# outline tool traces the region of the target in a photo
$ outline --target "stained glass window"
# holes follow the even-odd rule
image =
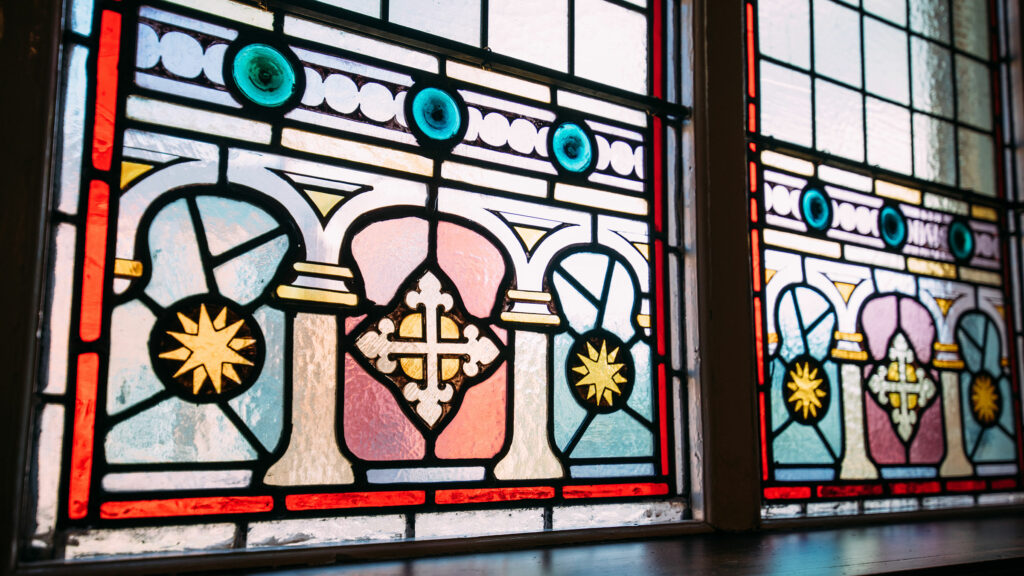
[[[1020,194],[1009,175],[1016,169],[1008,145],[1017,137],[1005,103],[1010,101],[1004,2],[1000,0],[759,0],[747,2],[749,181],[754,303],[756,327],[764,515],[770,517],[903,511],[1016,501],[1021,479],[1021,412],[1018,368],[1020,345],[1018,238],[1010,210]]]
[[[26,558],[48,559],[443,538],[671,522],[688,519],[687,391],[682,347],[681,126],[678,4],[659,0],[245,2],[232,0],[68,0],[62,54],[56,187],[51,206],[42,370],[37,390],[31,480],[33,531],[22,547]]]

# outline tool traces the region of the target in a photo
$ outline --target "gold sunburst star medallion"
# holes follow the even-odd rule
[[[786,369],[786,387],[789,391],[786,397],[786,405],[792,417],[799,422],[809,424],[819,421],[828,409],[830,389],[827,374],[819,362],[809,357],[795,359]]]
[[[250,386],[258,375],[263,355],[262,342],[257,325],[253,319],[244,315],[227,301],[200,301],[180,306],[174,306],[154,328],[150,346],[158,374],[173,392],[186,399],[198,402],[221,400],[239,394]]]
[[[1001,413],[1001,397],[992,377],[987,374],[979,374],[974,379],[969,389],[970,405],[972,413],[977,421],[984,426],[994,425],[998,420]]]
[[[577,397],[584,406],[600,412],[609,412],[619,409],[624,403],[632,389],[632,359],[622,342],[612,334],[598,333],[580,338],[570,352],[567,365],[570,381]]]

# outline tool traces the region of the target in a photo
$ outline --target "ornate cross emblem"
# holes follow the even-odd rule
[[[451,410],[455,395],[476,382],[498,358],[499,350],[494,336],[468,321],[468,317],[434,273],[427,271],[389,314],[380,319],[356,339],[356,347],[377,370],[398,386],[404,398],[428,428],[434,429]]]
[[[882,406],[890,406],[890,412],[893,423],[897,426],[897,432],[904,442],[909,440],[918,421],[918,413],[926,407],[936,395],[937,389],[934,382],[915,364],[917,358],[904,335],[901,331],[893,339],[890,345],[888,357],[890,361],[888,366],[879,366],[869,380],[867,384]]]

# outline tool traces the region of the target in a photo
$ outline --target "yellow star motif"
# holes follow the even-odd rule
[[[234,338],[244,324],[244,320],[240,320],[226,327],[227,307],[223,308],[212,322],[204,303],[200,309],[198,322],[179,312],[177,316],[185,332],[166,331],[184,346],[177,349],[160,354],[159,358],[182,361],[183,363],[174,375],[175,379],[191,370],[192,374],[193,393],[197,395],[208,377],[216,392],[221,394],[224,376],[236,383],[242,383],[233,365],[250,365],[254,364],[236,352],[254,344],[256,340],[249,338]]]
[[[572,368],[573,371],[584,376],[581,380],[576,383],[577,387],[589,386],[587,393],[587,400],[597,397],[596,404],[600,407],[602,400],[610,407],[613,401],[613,394],[622,394],[618,385],[628,381],[619,372],[626,365],[622,363],[614,363],[619,350],[618,346],[610,352],[607,352],[607,342],[602,340],[600,353],[587,341],[588,355],[576,354],[583,364]]]
[[[802,366],[798,364],[789,373],[793,380],[786,385],[794,393],[786,400],[795,404],[795,411],[802,411],[802,419],[807,420],[809,411],[812,416],[816,417],[818,408],[823,407],[820,398],[826,397],[826,391],[819,389],[824,379],[816,378],[818,369],[812,369],[809,362],[805,362]]]
[[[994,422],[997,417],[999,394],[990,377],[986,375],[979,375],[971,388],[971,397],[972,407],[979,420],[984,424],[990,424]]]

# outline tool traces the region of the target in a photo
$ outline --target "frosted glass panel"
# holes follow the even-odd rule
[[[868,96],[866,108],[867,120],[868,162],[873,165],[906,174],[910,174],[912,170],[910,127],[910,112],[903,108]]]
[[[647,44],[647,20],[641,13],[600,0],[577,0],[575,4],[575,64],[575,73],[583,77],[637,93],[646,92],[648,63]]]
[[[980,58],[988,58],[990,54],[989,37],[988,8],[989,2],[982,0],[953,0],[953,9],[955,46]]]
[[[955,185],[956,154],[954,128],[951,123],[928,116],[915,113],[913,121],[914,137],[914,173],[917,177],[938,182],[949,185]]]
[[[948,0],[909,0],[910,6],[910,30],[944,42],[949,42],[949,23]]]
[[[863,0],[863,6],[865,10],[887,20],[902,26],[906,25],[906,0]]]
[[[392,22],[462,43],[479,46],[480,38],[480,0],[390,0],[389,17]]]
[[[816,72],[857,87],[861,87],[860,19],[857,12],[829,0],[814,0],[814,64]]]
[[[760,69],[761,77],[761,130],[763,134],[808,147],[812,145],[811,102],[810,80],[808,76],[771,63],[763,62]]]
[[[937,44],[917,37],[912,37],[911,45],[913,104],[915,108],[934,114],[951,118],[954,114],[952,80],[952,64],[950,52]]]
[[[318,2],[329,5],[349,10],[370,16],[376,17],[380,17],[380,8],[381,0],[317,0]]]
[[[909,104],[910,96],[908,82],[907,38],[905,33],[899,29],[871,18],[864,18],[866,87],[869,92],[904,104]]]
[[[762,0],[758,5],[758,17],[761,24],[759,40],[760,51],[764,54],[805,69],[810,68],[810,15],[809,0]]]
[[[817,150],[858,161],[864,160],[863,98],[860,93],[823,80],[817,80],[815,84],[816,90],[815,106],[816,110],[815,119]]]
[[[488,45],[496,52],[561,71],[568,71],[568,0],[518,0],[513,2],[493,2],[489,4],[488,37]]]
[[[992,137],[966,128],[959,128],[959,147],[960,187],[990,196],[995,196],[995,161]]]
[[[961,121],[985,130],[990,130],[992,126],[990,76],[986,66],[968,57],[956,55],[957,110],[958,116]]]

